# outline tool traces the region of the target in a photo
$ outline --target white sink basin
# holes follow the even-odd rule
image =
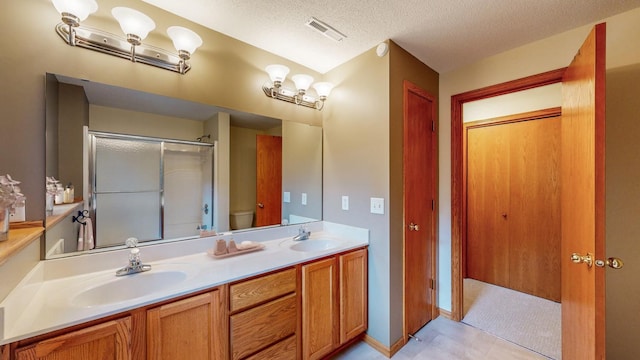
[[[293,242],[289,247],[291,250],[305,252],[312,252],[328,250],[338,247],[341,244],[338,240],[322,238],[316,239],[311,239]]]
[[[188,264],[162,264],[158,265],[154,265],[150,271],[118,277],[114,275],[103,280],[99,279],[93,284],[79,292],[71,298],[71,302],[74,306],[85,307],[91,307],[108,305],[138,298],[151,294],[167,290],[178,285],[191,278],[195,275],[195,271],[192,265]]]

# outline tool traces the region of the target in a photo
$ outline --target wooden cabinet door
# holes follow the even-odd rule
[[[197,360],[226,359],[227,339],[221,332],[225,331],[224,322],[221,317],[222,302],[220,290],[216,290],[207,293],[165,305],[147,311],[147,358],[151,360],[167,360],[182,359]]]
[[[126,360],[131,359],[131,318],[127,317],[119,320],[110,321],[39,342],[35,344],[17,349],[15,355],[15,360]]]
[[[303,359],[319,359],[326,355],[336,348],[339,340],[338,327],[338,296],[336,258],[330,258],[302,266],[302,345]]]
[[[231,359],[236,360],[243,359],[271,345],[295,334],[297,326],[297,298],[296,294],[291,294],[272,301],[263,305],[232,315],[230,319]]]
[[[366,331],[368,322],[367,311],[367,267],[367,249],[362,249],[339,256],[340,286],[340,344],[343,344],[360,334]]]

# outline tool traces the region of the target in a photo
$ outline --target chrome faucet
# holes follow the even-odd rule
[[[129,256],[129,264],[125,267],[120,269],[116,271],[116,276],[121,276],[133,274],[151,270],[151,265],[141,263],[139,252],[140,251],[137,247],[138,240],[132,237],[127,239],[125,243],[129,249],[131,248]]]
[[[304,226],[302,226],[298,229],[298,233],[297,235],[293,237],[293,241],[295,241],[308,240],[310,236],[311,232],[307,230],[306,229]]]

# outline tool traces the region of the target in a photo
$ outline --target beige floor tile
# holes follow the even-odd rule
[[[392,360],[524,360],[536,360],[548,358],[470,326],[439,317],[428,324],[415,335],[422,341],[410,340],[398,353],[393,356]],[[341,360],[383,360],[387,358],[363,342],[354,345],[337,355],[334,359]]]

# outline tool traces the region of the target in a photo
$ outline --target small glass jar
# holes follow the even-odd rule
[[[62,185],[62,184],[57,183],[59,184],[56,184],[56,193],[55,195],[54,202],[56,205],[63,204],[64,202],[64,189]]]

